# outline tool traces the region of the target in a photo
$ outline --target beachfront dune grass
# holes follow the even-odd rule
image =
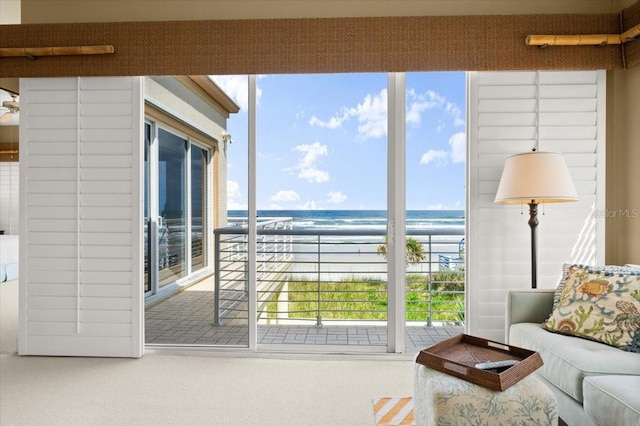
[[[343,320],[387,320],[387,285],[386,281],[370,277],[353,275],[343,277],[339,280],[318,282],[302,276],[289,276],[286,281],[288,285],[273,298],[287,302],[286,316],[290,319],[316,319],[319,314],[322,319]],[[446,270],[429,274],[408,274],[406,281],[406,321],[415,321],[428,322],[430,317],[431,322],[443,322],[459,325],[464,324],[464,270],[452,271]],[[267,305],[267,316],[272,318],[278,316],[282,318],[284,312],[277,312],[278,303],[273,301]]]

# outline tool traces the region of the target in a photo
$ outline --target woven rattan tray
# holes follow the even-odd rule
[[[512,346],[464,334],[460,334],[421,351],[416,358],[416,362],[431,368],[488,388],[493,390],[504,391],[543,365],[543,361],[538,352]],[[475,368],[476,364],[488,361],[501,361],[504,360],[518,360],[517,364],[500,373],[496,373]]]

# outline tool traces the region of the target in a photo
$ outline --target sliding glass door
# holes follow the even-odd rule
[[[145,294],[148,296],[156,294],[165,288],[184,281],[209,266],[207,245],[209,244],[208,229],[210,210],[208,206],[210,151],[189,138],[149,121],[145,126],[144,212],[145,246],[144,254],[145,276]]]
[[[159,159],[158,166],[158,197],[160,218],[158,226],[159,284],[160,288],[187,275],[186,252],[186,180],[187,140],[160,128],[158,134]]]

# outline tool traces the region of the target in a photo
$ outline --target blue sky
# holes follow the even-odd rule
[[[257,144],[257,209],[386,209],[387,77],[381,74],[340,74],[270,75],[258,77]],[[444,72],[440,73],[407,73],[407,209],[465,209],[465,72]],[[247,209],[247,76],[213,76],[214,81],[241,106],[241,111],[231,116],[227,128],[234,141],[228,148],[228,209]]]

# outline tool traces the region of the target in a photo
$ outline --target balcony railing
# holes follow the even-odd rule
[[[385,321],[387,317],[387,266],[384,254],[386,246],[385,231],[380,229],[328,230],[293,229],[290,218],[273,218],[258,224],[257,267],[258,319],[264,323],[312,323],[319,326],[328,321]],[[417,321],[429,326],[438,324],[464,325],[465,276],[464,269],[464,229],[460,227],[441,228],[407,229],[408,251],[405,288],[407,321]],[[247,227],[236,225],[214,230],[216,255],[215,324],[247,320]]]

